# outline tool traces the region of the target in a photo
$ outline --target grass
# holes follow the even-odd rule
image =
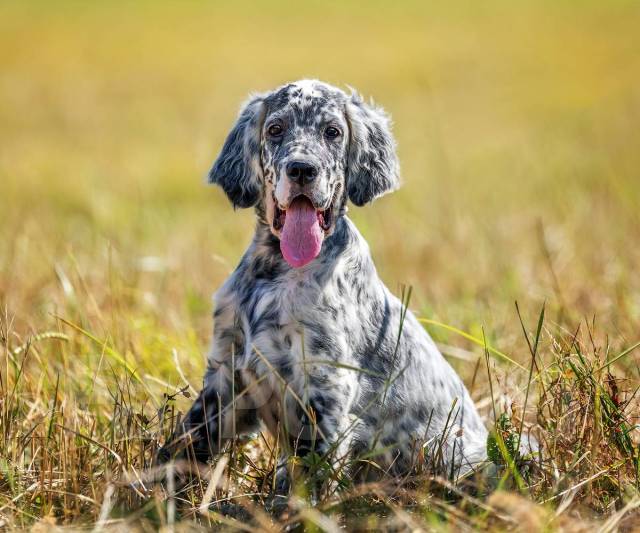
[[[638,418],[640,291],[640,185],[637,123],[640,116],[640,7],[633,1],[394,3],[206,3],[194,0],[180,3],[4,2],[0,14],[0,529],[106,526],[151,529],[176,523],[184,529],[215,526],[243,529],[339,528],[542,530],[633,529],[640,521]],[[406,479],[330,490],[331,482],[316,503],[300,490],[280,517],[268,513],[268,484],[274,468],[274,444],[266,434],[234,445],[212,468],[176,494],[167,486],[135,491],[129,481],[144,477],[152,455],[199,388],[211,326],[211,293],[225,280],[251,237],[252,213],[233,212],[219,191],[204,187],[204,177],[245,94],[306,75],[355,86],[387,108],[394,117],[405,184],[398,193],[350,213],[369,242],[383,280],[399,295],[401,285],[412,286],[411,306],[464,379],[496,439],[495,474],[458,488],[425,473]],[[525,423],[545,445],[541,463],[527,472],[510,454],[509,447]],[[325,481],[341,477],[318,461],[317,470]]]

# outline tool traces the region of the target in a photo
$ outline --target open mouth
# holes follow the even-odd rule
[[[325,232],[331,229],[333,208],[333,201],[326,209],[315,209],[318,223]],[[274,208],[275,206],[273,222],[272,224],[275,231],[281,231],[285,225],[287,210],[279,207],[278,203],[274,198]],[[297,196],[292,203],[302,198],[311,204],[311,201],[305,195]]]
[[[331,228],[333,207],[331,203],[326,209],[317,209],[309,198],[303,195],[299,195],[292,200],[286,209],[280,208],[277,202],[273,202],[275,206],[273,222],[273,229],[280,232],[280,246],[284,259],[293,267],[298,268],[307,264],[317,257],[320,251],[325,234]]]

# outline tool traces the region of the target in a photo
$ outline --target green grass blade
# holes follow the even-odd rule
[[[601,367],[598,370],[598,372],[608,367],[622,358],[628,355],[637,348],[640,347],[640,342],[638,342],[607,362]]]
[[[142,384],[144,383],[137,372],[125,359],[122,355],[108,345],[106,341],[101,340],[81,327],[61,317],[56,315],[56,318],[60,320],[65,324],[74,329],[91,340],[102,347],[107,355],[108,355],[114,360],[122,365],[132,376],[135,380]]]
[[[432,325],[439,327],[459,335],[481,347],[485,348],[485,343],[481,340],[464,331],[449,325],[430,319],[422,318],[418,318],[418,321],[423,324]],[[526,371],[527,369],[504,353],[490,346],[486,345],[488,351],[495,356],[521,369]]]

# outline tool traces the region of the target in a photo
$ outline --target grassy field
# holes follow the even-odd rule
[[[3,2],[0,6],[0,529],[109,526],[145,530],[177,523],[184,529],[216,525],[247,530],[305,527],[332,531],[340,527],[446,530],[612,530],[640,527],[640,453],[636,391],[640,380],[640,253],[640,4],[634,1],[334,2],[187,2]],[[264,510],[265,484],[273,467],[268,436],[235,445],[216,470],[177,493],[160,486],[133,490],[127,482],[140,478],[169,429],[171,415],[186,409],[200,384],[211,327],[211,295],[233,269],[253,232],[252,212],[233,212],[220,190],[206,187],[203,180],[246,94],[301,77],[317,77],[339,85],[350,84],[385,107],[394,118],[405,185],[399,192],[350,213],[369,242],[383,280],[399,295],[401,284],[413,287],[412,310],[432,322],[426,326],[469,387],[489,425],[504,411],[517,429],[525,419],[544,445],[543,462],[526,476],[517,468],[498,467],[498,491],[459,492],[441,479],[419,476],[400,485],[395,480],[329,493],[313,504],[302,494],[290,500],[288,512],[276,517]],[[515,359],[522,368],[485,353],[485,343]]]

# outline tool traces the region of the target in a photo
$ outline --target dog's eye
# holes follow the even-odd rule
[[[325,129],[325,136],[330,139],[335,139],[341,135],[341,133],[339,129],[335,127],[331,126],[330,126]]]
[[[267,130],[269,135],[273,137],[277,137],[281,135],[282,135],[283,131],[282,125],[278,124],[272,124]]]

